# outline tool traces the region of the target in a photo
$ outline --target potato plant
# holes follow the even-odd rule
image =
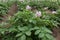
[[[18,8],[17,13],[16,13],[12,16],[10,16],[8,17],[6,22],[1,22],[0,25],[0,39],[3,40],[55,40],[55,38],[54,38],[52,30],[54,27],[59,28],[60,22],[60,11],[59,7],[60,5],[55,2],[53,2],[47,1],[49,2],[45,1],[32,1],[28,2],[24,1],[26,2],[15,1],[15,3],[17,3]],[[14,2],[10,2],[9,0],[9,2],[1,4],[0,8],[1,7],[1,9],[0,9],[2,14],[0,15],[3,15],[7,14],[6,11],[7,13],[10,7]],[[44,10],[44,7],[48,7],[48,9],[47,10]],[[45,12],[48,11],[49,9],[50,13],[48,12],[49,13]],[[54,12],[52,12],[53,10]],[[46,2],[47,2],[47,3],[46,4]],[[7,5],[7,3],[8,3],[8,4]],[[3,11],[4,11],[4,12],[3,13]],[[56,11],[57,12],[55,12],[55,11]]]

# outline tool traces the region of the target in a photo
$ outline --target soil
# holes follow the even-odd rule
[[[7,22],[8,19],[11,15],[11,17],[18,11],[18,7],[16,3],[13,3],[9,9],[7,13],[7,14],[2,16],[3,20],[0,20],[0,23],[5,22]],[[10,27],[10,24],[9,24],[4,27],[8,28]]]
[[[60,40],[60,28],[53,28],[53,36],[57,39],[55,40]]]
[[[9,9],[6,15],[4,15],[1,17],[5,20],[0,20],[0,24],[2,22],[6,22],[8,17],[11,16],[13,16],[15,12],[16,13],[18,11],[18,7],[16,3],[13,3],[11,7]]]

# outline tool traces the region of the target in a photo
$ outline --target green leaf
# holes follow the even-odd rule
[[[0,32],[3,34],[6,32],[4,31]]]
[[[27,40],[34,40],[30,37],[27,37]]]
[[[25,27],[19,27],[18,25],[18,30],[20,31],[24,31],[28,30],[28,27],[23,26]]]
[[[27,36],[31,36],[31,31],[27,31],[26,34]]]
[[[48,33],[51,33],[52,35],[52,31],[45,27],[44,28],[43,30]]]
[[[23,27],[18,26],[18,30],[20,31],[24,31],[26,29],[21,28]]]
[[[45,37],[41,39],[44,40],[50,40]]]
[[[36,30],[35,33],[35,35],[38,35],[41,31],[40,30]]]
[[[39,33],[38,37],[41,38],[42,38],[46,35],[43,33]]]
[[[22,35],[23,33],[18,33],[15,37],[23,36]]]
[[[16,29],[12,27],[12,28],[7,29],[9,30],[9,32],[13,32],[18,31]]]
[[[22,39],[20,38],[20,37],[16,39],[18,40]]]
[[[39,27],[35,27],[32,29],[36,30],[40,28]]]
[[[33,22],[33,20],[29,20],[29,22]]]
[[[53,36],[49,34],[45,34],[46,37],[51,40],[51,39],[55,39],[54,38]]]
[[[26,40],[26,36],[24,35],[22,35],[20,40]]]

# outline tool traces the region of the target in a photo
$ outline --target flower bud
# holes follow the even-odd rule
[[[27,10],[31,10],[31,8],[28,4],[26,7]]]
[[[41,17],[42,15],[41,16],[41,11],[36,11],[35,17],[36,16],[37,17]]]
[[[52,14],[56,14],[56,11],[52,11]]]

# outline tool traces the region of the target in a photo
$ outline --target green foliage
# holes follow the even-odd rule
[[[0,15],[6,15],[10,7],[14,2],[1,2],[0,5]]]
[[[55,26],[55,24],[54,25],[52,23],[54,23],[54,22],[50,22],[55,19],[51,19],[50,21],[49,19],[46,19],[47,17],[45,17],[44,19],[43,18],[37,17],[34,16],[34,13],[30,11],[27,10],[24,10],[22,13],[20,10],[18,13],[15,14],[15,16],[12,17],[9,23],[12,25],[10,26],[11,27],[2,32],[0,32],[4,34],[5,31],[8,30],[9,33],[13,33],[16,32],[16,34],[15,34],[16,36],[15,37],[16,37],[16,39],[18,39],[18,40],[28,40],[26,38],[30,36],[31,37],[32,35],[31,35],[33,33],[33,31],[35,31],[34,34],[36,36],[36,35],[39,35],[37,36],[39,40],[40,38],[43,38],[41,40],[47,40],[47,38],[48,38],[48,40],[53,40],[53,36],[52,36],[52,33],[51,30],[46,27],[48,27],[51,28],[51,26],[54,27]],[[45,15],[47,15],[46,13]],[[29,15],[27,16],[27,15]],[[44,15],[44,14],[43,14]],[[50,25],[51,24],[51,25]],[[57,24],[56,24],[57,25]],[[50,26],[50,27],[49,26]],[[49,36],[49,37],[48,37]]]
[[[46,39],[50,40],[54,40],[52,34],[51,36],[52,33],[48,28],[44,27],[40,27],[40,29],[36,30],[35,35],[38,35],[39,38],[42,38],[42,40],[48,40]],[[43,30],[43,31],[42,32],[42,30]]]
[[[8,9],[7,10],[8,6],[7,8],[6,4],[2,3],[0,3],[0,15],[2,15],[6,14],[6,13]]]
[[[46,7],[47,7],[51,10],[56,10],[60,7],[57,6],[59,6],[57,2],[47,1],[32,1],[28,4],[31,6],[37,8],[35,9],[39,9],[40,7],[40,9]]]
[[[58,9],[58,4],[54,2],[47,2],[47,1],[44,1],[44,2],[37,2],[37,1],[34,1],[34,2],[33,1],[32,2],[17,2],[18,5],[18,12],[16,14],[14,14],[14,16],[8,18],[8,22],[5,23],[3,22],[3,23],[0,23],[0,35],[2,37],[2,40],[34,40],[35,39],[35,40],[54,40],[54,37],[53,38],[52,31],[51,30],[53,27],[58,27],[58,25],[60,24],[60,10],[57,10],[57,14],[50,14],[48,13],[48,14],[45,11],[41,11],[42,12],[42,16],[41,17],[36,17],[34,12],[30,10],[26,10],[26,5],[30,5],[33,8],[33,7],[36,7],[36,9],[40,10],[39,9],[42,9],[43,10],[42,8],[44,8],[44,7],[49,7],[50,9]],[[8,2],[8,4],[1,5],[2,9],[0,9],[2,13],[3,11],[5,11],[4,13],[6,13],[6,11],[9,9],[10,6],[11,6],[12,2]],[[8,27],[6,25],[8,25]],[[47,2],[47,3],[46,2]],[[11,3],[11,4],[10,4]],[[8,24],[9,24],[9,25]],[[6,27],[5,27],[6,26]]]

